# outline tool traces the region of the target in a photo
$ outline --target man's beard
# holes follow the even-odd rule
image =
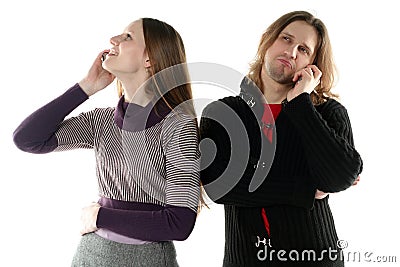
[[[276,66],[269,64],[265,64],[266,66],[266,74],[273,80],[278,83],[283,84],[289,84],[293,83],[292,78],[293,80],[294,74],[292,73],[285,73],[284,68],[284,66]]]

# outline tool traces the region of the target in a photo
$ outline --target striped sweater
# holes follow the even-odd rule
[[[63,94],[26,118],[14,132],[14,142],[21,150],[32,153],[44,153],[81,148],[94,149],[96,160],[96,173],[98,181],[101,207],[98,214],[97,227],[121,237],[126,237],[131,244],[133,240],[156,241],[186,239],[194,227],[199,197],[199,157],[196,121],[179,108],[171,112],[159,100],[156,111],[151,101],[146,107],[126,103],[122,96],[116,108],[100,108],[65,119],[68,114],[88,98],[77,83]]]

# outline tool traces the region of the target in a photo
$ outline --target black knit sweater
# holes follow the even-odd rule
[[[338,254],[337,236],[327,196],[324,200],[314,200],[315,189],[327,192],[339,192],[351,186],[362,169],[362,159],[354,147],[350,122],[345,108],[337,100],[330,99],[318,106],[313,106],[309,94],[303,93],[285,105],[275,122],[276,133],[272,144],[261,134],[260,125],[262,110],[261,95],[258,89],[244,80],[240,96],[227,97],[211,103],[204,109],[200,125],[201,146],[202,160],[201,179],[210,198],[217,203],[225,205],[225,247],[224,266],[343,266],[343,261]],[[270,225],[270,235],[266,232],[261,215],[261,208],[264,208]],[[254,187],[250,184],[259,178],[263,178],[259,186]],[[206,139],[211,139],[213,144]]]

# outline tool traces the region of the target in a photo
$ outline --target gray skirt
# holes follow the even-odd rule
[[[72,262],[72,267],[151,267],[179,267],[176,258],[176,253],[174,245],[171,241],[151,243],[142,245],[134,245],[119,243],[105,239],[94,233],[83,235],[82,237]]]

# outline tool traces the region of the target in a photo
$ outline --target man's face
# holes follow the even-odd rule
[[[275,41],[267,50],[265,55],[263,68],[262,71],[262,75],[268,75],[273,80],[279,83],[284,84],[292,83],[293,75],[299,70],[312,63],[315,57],[315,51],[318,38],[315,28],[303,21],[294,21],[284,28]]]

